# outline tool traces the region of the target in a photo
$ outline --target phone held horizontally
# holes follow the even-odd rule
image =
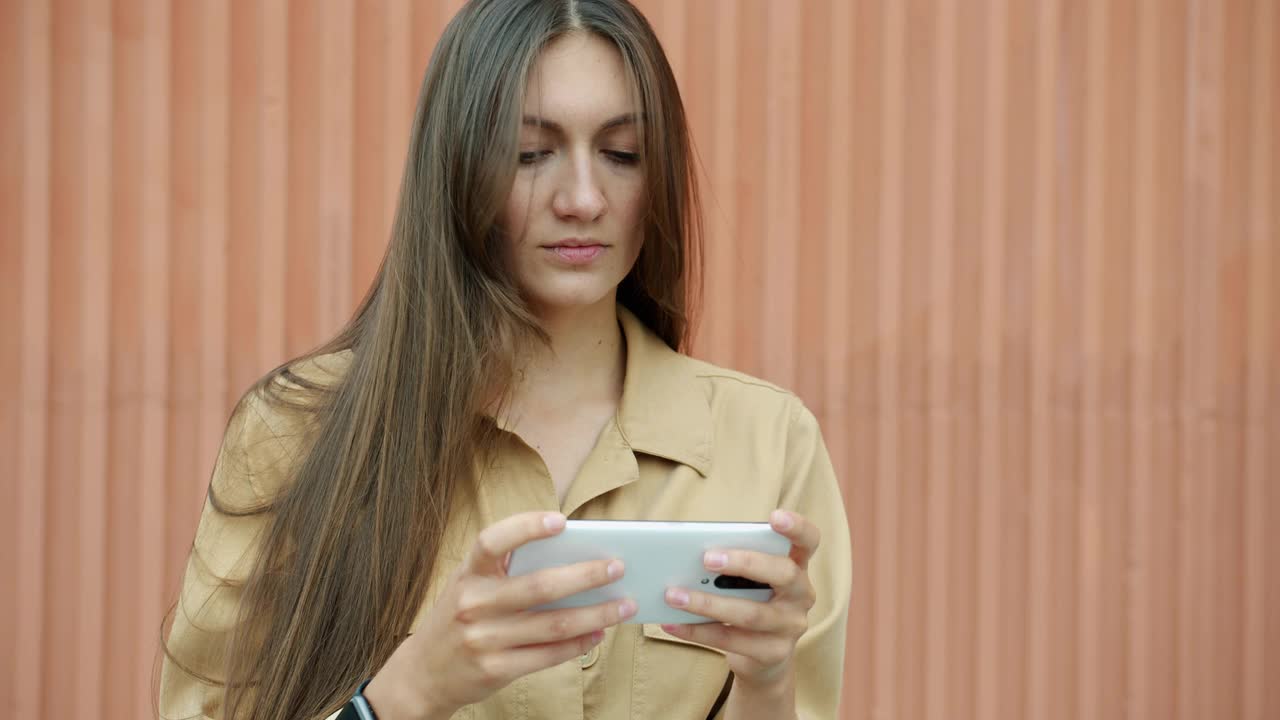
[[[707,618],[668,606],[664,599],[667,588],[683,588],[766,603],[772,596],[772,588],[746,578],[719,574],[704,567],[703,554],[713,550],[748,550],[785,557],[790,551],[790,540],[775,532],[767,522],[725,522],[569,520],[560,535],[527,543],[512,553],[508,574],[516,577],[543,569],[594,560],[621,559],[625,565],[624,577],[609,585],[576,594],[532,609],[539,610],[580,607],[631,597],[637,604],[637,612],[627,623],[692,624],[710,622]]]

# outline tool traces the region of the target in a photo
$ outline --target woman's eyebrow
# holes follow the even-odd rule
[[[597,133],[603,132],[620,126],[637,123],[642,119],[642,113],[625,113],[609,119],[598,128]],[[563,133],[563,127],[554,121],[535,115],[524,115],[522,121],[523,125],[540,128],[559,133]]]

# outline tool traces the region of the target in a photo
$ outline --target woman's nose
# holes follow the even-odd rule
[[[578,157],[565,166],[560,185],[557,189],[553,203],[554,212],[561,218],[592,222],[604,215],[607,210],[607,203],[602,189],[595,176],[590,157]]]

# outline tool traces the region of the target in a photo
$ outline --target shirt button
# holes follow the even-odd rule
[[[581,668],[585,670],[596,663],[600,654],[600,646],[596,645],[588,652],[580,656],[579,659]]]

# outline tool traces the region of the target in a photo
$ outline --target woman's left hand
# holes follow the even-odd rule
[[[668,588],[665,599],[669,605],[716,621],[711,623],[688,625],[663,625],[663,629],[676,637],[723,650],[737,683],[764,686],[783,680],[789,675],[797,642],[808,627],[807,616],[815,601],[815,592],[807,571],[810,558],[819,546],[820,533],[817,527],[797,513],[777,509],[771,516],[771,527],[792,541],[791,553],[785,557],[744,550],[705,553],[704,567],[723,574],[739,576],[770,585],[775,593],[770,601],[762,602],[726,597],[680,588]]]

